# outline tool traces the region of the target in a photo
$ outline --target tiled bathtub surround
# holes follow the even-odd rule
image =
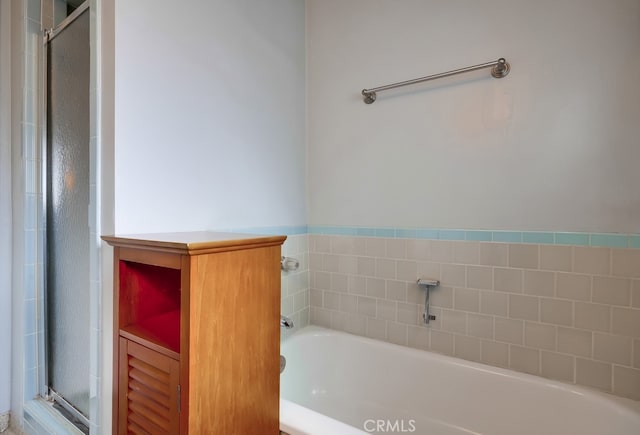
[[[429,240],[417,238],[375,237],[311,234],[309,238],[309,259],[311,323],[408,346],[430,350],[471,360],[597,388],[622,396],[640,400],[640,250],[635,249],[535,243],[509,243],[474,241]],[[421,322],[425,292],[414,283],[419,276],[441,280],[441,286],[431,291],[432,313],[438,317],[428,327]]]
[[[298,270],[290,272],[282,272],[281,281],[281,314],[287,316],[293,320],[295,326],[293,330],[282,330],[283,334],[289,334],[298,328],[303,327],[309,324],[309,281],[308,258],[309,253],[308,244],[308,234],[299,234],[297,235],[289,235],[282,248],[282,255],[295,258],[299,261],[300,265]]]

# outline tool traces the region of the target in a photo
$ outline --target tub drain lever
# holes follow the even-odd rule
[[[440,285],[439,280],[425,278],[421,278],[417,280],[418,286],[425,288],[425,306],[423,314],[423,319],[425,324],[429,324],[431,320],[435,320],[437,316],[429,314],[429,302],[430,290],[432,287],[436,287]]]

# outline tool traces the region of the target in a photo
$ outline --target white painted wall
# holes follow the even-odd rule
[[[11,15],[10,2],[2,0],[0,4],[0,417],[11,409],[11,340],[12,270],[12,218],[11,195],[12,190],[11,175],[11,70],[11,48],[10,41]]]
[[[315,225],[336,225],[612,232],[640,232],[640,85],[640,0],[484,0],[402,0],[307,0],[309,223]],[[375,105],[364,105],[359,90],[497,59],[505,56],[513,67],[510,76],[497,81],[484,71],[394,92],[380,93]]]
[[[261,0],[229,1],[191,0],[182,2],[147,0],[133,2],[117,0],[115,15],[115,228],[118,233],[194,230],[264,226],[298,225],[306,223],[305,184],[305,6],[302,0]]]

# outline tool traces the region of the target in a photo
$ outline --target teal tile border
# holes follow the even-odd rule
[[[518,243],[522,243],[523,237],[521,232],[503,231],[492,231],[492,241],[497,242]]]
[[[438,239],[441,240],[455,240],[459,241],[461,240],[465,240],[465,231],[463,230],[439,230],[438,233]]]
[[[354,236],[417,239],[460,241],[468,241],[563,245],[604,247],[640,249],[640,234],[589,233],[575,232],[556,232],[522,231],[445,229],[423,228],[360,227],[341,226],[310,226],[306,227],[280,227],[285,229],[295,228],[296,233],[280,232],[282,234],[302,234],[305,228],[309,234],[336,235],[349,235]]]
[[[591,234],[590,243],[591,246],[601,246],[610,247],[625,248],[629,246],[629,236],[616,234]]]
[[[218,230],[221,231],[225,231],[235,233],[239,233],[263,235],[284,235],[291,236],[311,233],[312,234],[333,234],[337,235],[337,233],[329,232],[311,232],[312,228],[305,225],[299,225],[297,226],[281,226],[259,227],[237,228]],[[339,227],[315,227],[313,228],[319,230],[323,228],[341,228]]]
[[[470,231],[465,231],[465,239],[468,241],[492,241],[492,232],[490,231],[479,231],[474,230]]]
[[[640,234],[589,233],[571,232],[506,231],[418,228],[364,227],[340,226],[311,226],[299,225],[297,226],[278,226],[268,227],[238,228],[227,230],[233,232],[270,235],[281,234],[288,236],[306,234],[354,236],[373,237],[462,241],[546,244],[640,249]]]
[[[391,238],[395,237],[395,229],[391,228],[376,228],[375,233],[377,238],[378,237],[382,237]]]
[[[358,236],[362,236],[375,237],[375,228],[357,228],[356,231],[356,235]]]
[[[543,232],[523,232],[523,243],[549,244],[554,244],[555,238],[553,233]]]
[[[430,239],[437,240],[438,238],[438,230],[434,229],[418,229],[417,232],[417,238],[422,239]]]
[[[570,245],[583,246],[589,246],[590,235],[587,233],[570,233],[562,232],[555,234],[555,243],[558,244]]]
[[[417,230],[415,229],[397,229],[396,228],[395,233],[396,238],[417,238]]]

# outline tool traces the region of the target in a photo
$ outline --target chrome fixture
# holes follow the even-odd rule
[[[499,58],[498,60],[463,68],[410,80],[400,82],[368,89],[363,89],[361,92],[364,98],[364,102],[367,104],[371,104],[376,101],[377,92],[428,81],[436,79],[473,71],[491,67],[491,75],[495,78],[501,78],[506,76],[510,71],[510,64],[503,58]]]
[[[436,287],[440,285],[439,280],[431,279],[418,279],[417,282],[418,286],[425,288],[425,306],[423,314],[423,319],[425,324],[429,324],[431,320],[436,320],[436,316],[429,314],[429,304],[430,290],[432,287]]]
[[[286,329],[290,329],[294,327],[294,323],[290,318],[281,315],[280,324],[280,326]]]
[[[281,259],[281,270],[286,271],[294,271],[298,269],[300,265],[298,260],[294,258],[282,256]]]
[[[284,356],[280,355],[280,373],[283,373],[284,370],[286,365],[286,358]]]

